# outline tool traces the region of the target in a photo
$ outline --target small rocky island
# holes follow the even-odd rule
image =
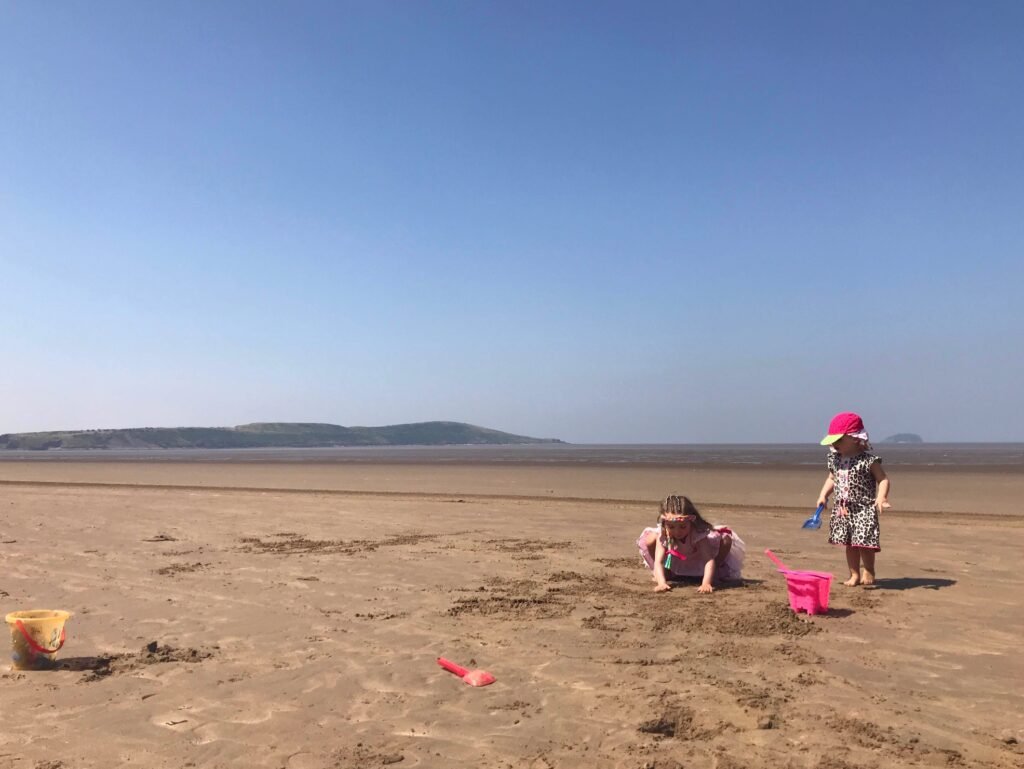
[[[920,444],[924,442],[921,436],[913,433],[899,433],[886,438],[882,443],[912,444]]]

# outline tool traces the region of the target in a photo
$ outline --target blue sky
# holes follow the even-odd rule
[[[362,426],[445,419],[576,442],[816,441],[834,411],[859,410],[875,436],[911,430],[930,440],[1022,440],[1024,175],[1024,3],[535,2],[63,2],[0,2],[0,362],[0,432],[127,426],[229,425],[255,421],[316,421]]]

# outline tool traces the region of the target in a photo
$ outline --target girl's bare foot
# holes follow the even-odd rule
[[[847,565],[850,574],[850,578],[842,584],[848,586],[856,586],[860,583],[861,565],[861,552],[859,548],[852,546],[847,546],[845,550]]]
[[[870,550],[865,550],[862,555],[861,572],[861,585],[868,586],[874,585],[875,581],[875,552]]]

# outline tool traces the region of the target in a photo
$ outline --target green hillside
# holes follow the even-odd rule
[[[70,449],[245,448],[418,445],[498,445],[562,443],[555,439],[541,439],[517,435],[457,422],[425,422],[377,427],[349,427],[317,423],[253,423],[234,427],[212,428],[189,427],[181,428],[140,428],[0,434],[0,449],[23,450]]]

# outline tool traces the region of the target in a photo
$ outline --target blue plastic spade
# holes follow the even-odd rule
[[[821,514],[824,509],[825,505],[823,504],[818,506],[813,515],[803,523],[802,528],[807,529],[819,529],[821,526]]]

